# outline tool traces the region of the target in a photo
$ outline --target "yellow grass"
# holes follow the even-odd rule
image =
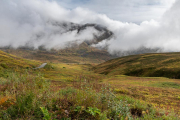
[[[127,95],[136,99],[138,99],[152,104],[156,107],[159,108],[175,110],[177,112],[179,112],[180,110],[180,89],[177,88],[165,87],[158,86],[159,83],[169,82],[170,83],[175,83],[180,84],[180,80],[176,79],[171,79],[158,77],[154,78],[148,77],[149,78],[143,77],[137,77],[121,76],[117,76],[115,77],[111,77],[104,80],[104,83],[109,83],[114,89],[117,94]]]
[[[120,71],[125,69],[121,67],[127,67],[126,65],[122,65],[122,66],[114,70],[110,69],[111,73],[111,77],[110,75],[106,75],[95,73],[89,70],[94,66],[87,64],[76,64],[54,63],[47,63],[51,66],[51,69],[45,69],[47,68],[42,69],[32,70],[33,66],[37,67],[37,66],[41,64],[43,62],[29,60],[20,58],[6,53],[1,51],[0,52],[0,65],[5,63],[8,67],[8,69],[14,68],[13,67],[13,66],[17,67],[16,70],[20,69],[18,68],[26,69],[26,67],[30,67],[30,70],[34,73],[39,72],[43,74],[43,77],[51,81],[53,87],[57,88],[56,90],[69,86],[73,86],[73,84],[80,82],[95,82],[98,84],[110,84],[116,93],[121,96],[126,95],[135,99],[137,99],[147,103],[150,103],[158,109],[159,108],[167,109],[172,111],[173,109],[176,113],[180,114],[180,88],[178,88],[178,85],[180,85],[180,80],[176,79],[170,79],[163,77],[132,77],[124,75],[116,75],[117,71]],[[0,105],[4,105],[9,98],[3,96],[0,100]],[[163,83],[175,83],[171,85],[177,85],[176,87],[172,86],[165,87],[167,86],[163,86],[162,87]],[[166,67],[170,67],[175,66],[179,64],[179,62],[175,62],[177,63],[167,64],[170,66],[164,66]],[[141,56],[140,60],[141,58],[145,59],[147,57],[151,57],[151,55],[147,55],[145,56]],[[141,63],[140,62],[135,62],[131,64],[133,65],[137,65]],[[161,61],[162,63],[174,59],[167,59],[169,60],[165,60]],[[113,62],[117,64],[118,64],[118,61],[112,61],[113,64]],[[105,69],[101,68],[100,70],[104,70]],[[156,54],[157,57],[160,54]],[[102,68],[104,66],[102,63]],[[124,59],[126,58],[122,58],[120,59]],[[108,63],[106,64],[110,64],[112,63]],[[1,86],[0,84],[0,88],[1,90]],[[112,66],[115,67],[117,66]]]

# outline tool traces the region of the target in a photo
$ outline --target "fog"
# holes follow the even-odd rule
[[[79,44],[86,40],[92,40],[95,35],[103,34],[91,27],[89,27],[80,33],[78,35],[76,30],[72,31],[67,31],[70,26],[70,22],[78,24],[95,23],[104,26],[115,34],[110,40],[105,40],[93,46],[98,47],[102,47],[106,46],[109,52],[112,53],[115,51],[129,51],[136,50],[142,47],[150,49],[155,49],[157,48],[164,52],[171,51],[180,51],[180,46],[179,48],[180,40],[180,15],[179,17],[180,9],[180,1],[177,0],[160,18],[158,21],[154,20],[144,21],[139,24],[124,22],[117,20],[110,19],[107,15],[94,12],[89,9],[79,7],[72,9],[67,9],[61,6],[61,4],[54,1],[40,0],[1,0],[0,9],[0,47],[9,46],[16,48],[18,47],[27,45],[36,48],[43,45],[48,49],[54,48],[59,49],[63,49],[67,42],[71,42],[78,41]],[[69,26],[64,27],[59,23],[68,23]]]

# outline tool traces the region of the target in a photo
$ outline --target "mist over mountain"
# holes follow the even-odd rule
[[[180,44],[180,19],[179,15],[180,9],[180,1],[176,1],[169,10],[166,11],[159,21],[152,20],[148,21],[144,21],[139,24],[131,23],[127,23],[116,20],[111,19],[104,14],[100,14],[84,8],[78,7],[74,9],[68,9],[61,6],[61,4],[55,1],[41,0],[33,0],[29,1],[19,0],[2,0],[0,6],[0,47],[5,47],[9,46],[15,48],[21,47],[25,46],[37,49],[42,46],[48,50],[53,49],[64,49],[70,43],[74,43],[81,44],[84,42],[91,46],[96,47],[100,49],[106,49],[109,53],[114,54],[121,56],[123,55],[144,53],[151,52],[159,52],[180,51],[178,44]]]
[[[105,40],[109,40],[113,37],[113,33],[106,28],[102,26],[95,24],[84,24],[84,25],[72,23],[70,22],[58,22],[50,21],[47,23],[47,27],[51,26],[52,27],[56,28],[57,29],[52,29],[47,32],[43,31],[33,34],[30,39],[25,42],[24,44],[16,46],[13,44],[8,45],[10,46],[5,46],[7,49],[7,47],[12,48],[24,48],[26,47],[28,49],[38,49],[39,47],[43,47],[43,48],[48,50],[53,49],[63,49],[67,47],[71,47],[75,44],[81,44],[84,42],[88,44],[89,46],[93,44],[97,44],[102,41]]]

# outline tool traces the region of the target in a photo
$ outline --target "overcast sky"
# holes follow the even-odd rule
[[[6,46],[10,45],[16,48],[23,45],[30,44],[36,48],[42,45],[46,46],[49,49],[55,47],[63,48],[65,44],[64,43],[68,41],[81,40],[81,41],[91,39],[93,34],[99,34],[98,31],[91,28],[86,30],[81,34],[77,35],[77,31],[70,32],[63,34],[58,34],[64,30],[58,26],[54,26],[50,23],[55,21],[60,22],[71,22],[81,24],[90,23],[94,23],[99,24],[106,27],[114,33],[114,37],[110,40],[105,40],[94,46],[104,46],[109,45],[108,50],[109,52],[121,50],[122,51],[137,49],[143,46],[149,48],[161,48],[165,51],[180,51],[180,14],[180,0],[0,0],[0,46]]]
[[[98,13],[107,15],[108,17],[112,19],[117,20],[124,22],[131,22],[139,24],[140,23],[143,21],[148,20],[148,21],[152,19],[157,20],[159,20],[166,10],[170,8],[175,1],[176,0],[55,0],[60,3],[59,4],[68,9],[73,9],[79,7],[91,10]]]

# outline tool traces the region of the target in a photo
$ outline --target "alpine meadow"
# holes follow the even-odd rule
[[[29,0],[1,0],[0,3],[0,120],[180,120],[180,46],[180,19],[179,15],[180,11],[180,0],[174,0],[111,0]]]

